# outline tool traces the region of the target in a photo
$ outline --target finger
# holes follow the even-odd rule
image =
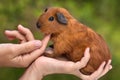
[[[93,73],[92,73],[90,77],[94,78],[95,80],[99,75],[100,77],[100,75],[103,71],[104,67],[106,63],[105,61],[104,61],[97,70]]]
[[[18,31],[25,36],[28,41],[34,40],[34,37],[32,33],[29,29],[22,26],[23,25],[18,25]]]
[[[103,73],[99,76],[98,76],[97,80],[98,79],[106,74],[106,73],[112,69],[112,65],[109,65],[109,68],[105,69],[105,71],[103,71]]]
[[[16,38],[12,36],[5,36],[9,39],[7,40],[14,40]]]
[[[35,41],[30,41],[26,43],[20,44],[19,44],[15,46],[14,47],[13,51],[14,51],[16,56],[30,52],[36,49],[39,49],[42,45],[41,41],[37,40],[33,40]]]
[[[109,60],[102,73],[98,78],[102,77],[104,75],[110,70],[112,69],[112,65],[109,64],[111,64],[111,60]]]
[[[6,30],[5,33],[5,34],[9,40],[12,40],[16,38],[20,40],[20,41],[24,41],[25,43],[26,40],[24,36],[19,33],[19,32],[15,30],[13,31]]]
[[[74,70],[73,75],[75,75],[82,79],[87,79],[88,77],[88,76],[83,74],[78,70],[86,66],[88,61],[89,61],[90,57],[90,55],[89,50],[91,49],[87,48],[86,49],[84,53],[84,57],[79,61],[74,64],[74,68],[77,68],[77,70]]]
[[[42,45],[43,44],[41,48],[40,47],[41,52],[44,52],[48,43],[50,39],[50,35],[46,35],[42,41]]]
[[[90,55],[89,50],[91,49],[87,48],[86,49],[84,53],[84,57],[79,61],[75,63],[76,68],[79,69],[80,69],[86,66],[90,58]]]

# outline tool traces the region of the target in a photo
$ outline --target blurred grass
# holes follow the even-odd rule
[[[10,30],[17,29],[17,25],[20,24],[21,24],[24,26],[29,28],[33,33],[36,39],[42,39],[42,37],[41,33],[37,30],[35,26],[37,19],[42,12],[44,8],[51,6],[56,6],[63,7],[69,10],[70,13],[77,19],[81,22],[92,28],[94,30],[103,36],[109,46],[111,53],[113,57],[112,64],[113,64],[113,68],[110,72],[100,79],[101,80],[120,80],[120,75],[119,77],[120,71],[120,26],[120,13],[119,6],[120,0],[51,0],[53,1],[47,0],[1,0],[0,3],[0,43],[2,43],[11,42],[6,39],[6,38],[4,34],[4,30],[8,29]],[[16,80],[23,74],[24,70],[25,69],[6,68],[0,68],[0,80]],[[68,75],[63,75],[53,74],[55,75],[50,75],[44,78],[44,80],[80,80],[74,76]],[[16,43],[16,41],[11,41],[14,43]]]

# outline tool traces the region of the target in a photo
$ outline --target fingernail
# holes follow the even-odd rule
[[[111,60],[109,60],[109,63],[111,63]]]
[[[87,56],[89,53],[90,48],[86,48],[85,52]]]
[[[20,23],[18,26],[19,27],[23,27]]]
[[[90,48],[88,46],[87,51],[88,53],[90,49]]]
[[[112,68],[111,64],[109,69],[111,70]]]
[[[10,32],[10,30],[5,30],[5,32]]]
[[[35,44],[36,48],[40,48],[42,44],[42,42],[38,40],[34,42],[36,43]]]
[[[4,33],[6,35],[10,33],[12,31],[9,30],[5,30]]]

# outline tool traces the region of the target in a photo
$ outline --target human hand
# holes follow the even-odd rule
[[[18,30],[8,31],[10,30],[5,31],[5,35],[7,36],[9,40],[12,40],[18,38],[16,39],[20,40],[20,43],[22,44],[16,44],[8,43],[0,44],[0,67],[26,67],[30,65],[28,64],[30,64],[44,52],[44,48],[45,49],[50,38],[50,35],[46,36],[42,41],[38,40],[34,40],[34,39],[33,35],[29,29],[22,27],[24,26],[19,25],[18,28]]]
[[[42,80],[43,77],[49,74],[61,73],[66,74],[72,74],[82,79],[83,80],[96,80],[98,79],[107,73],[111,68],[110,61],[108,63],[104,69],[105,64],[104,61],[101,65],[98,70],[96,70],[93,74],[89,75],[85,75],[81,73],[80,72],[79,70],[87,65],[87,63],[89,60],[90,59],[89,48],[87,48],[84,54],[84,57],[80,60],[82,61],[79,61],[75,63],[76,62],[67,61],[63,61],[51,58],[50,58],[43,56],[40,57],[33,63],[32,64],[26,71],[20,79],[21,80]]]
[[[96,71],[90,75],[85,75],[79,72],[77,74],[77,72],[73,75],[75,75],[83,80],[97,80],[103,76],[109,71],[112,69],[111,60],[109,60],[107,64],[106,64],[105,60]]]

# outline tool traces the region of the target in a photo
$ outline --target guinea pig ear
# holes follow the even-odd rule
[[[63,14],[58,12],[57,14],[56,12],[57,20],[58,22],[62,24],[67,25],[68,21],[67,20]]]

